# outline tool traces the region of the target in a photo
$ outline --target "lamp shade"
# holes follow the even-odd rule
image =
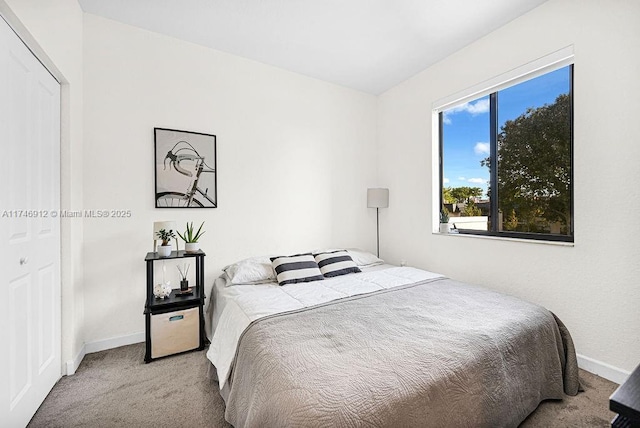
[[[389,188],[368,188],[367,191],[367,207],[372,208],[385,208],[389,206]]]
[[[176,222],[174,221],[161,221],[159,222],[154,222],[153,233],[153,237],[154,239],[158,239],[157,232],[158,232],[163,229],[168,231],[173,229],[174,233],[177,229]]]

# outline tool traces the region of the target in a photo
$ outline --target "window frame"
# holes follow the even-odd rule
[[[465,102],[473,101],[488,95],[490,100],[490,161],[492,166],[498,166],[497,159],[497,137],[499,133],[497,99],[500,91],[562,68],[569,66],[569,108],[570,132],[570,235],[509,231],[499,231],[499,221],[498,167],[491,168],[490,175],[490,184],[492,191],[492,195],[490,199],[490,230],[486,231],[467,229],[458,229],[459,234],[530,240],[573,243],[575,238],[574,223],[574,206],[575,202],[574,181],[574,67],[572,48],[571,55],[563,60],[532,72],[521,74],[516,78],[504,82],[484,91],[479,91],[455,102],[449,102],[444,106],[433,110],[437,116],[438,150],[439,176],[437,182],[439,183],[438,194],[438,219],[440,210],[443,206],[444,168],[443,150],[444,146],[443,131],[443,115],[445,110]]]

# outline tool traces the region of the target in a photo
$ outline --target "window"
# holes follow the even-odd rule
[[[572,88],[573,64],[558,69],[518,83],[439,111],[440,163],[440,206],[449,212],[450,222],[461,233],[573,242],[572,105]]]

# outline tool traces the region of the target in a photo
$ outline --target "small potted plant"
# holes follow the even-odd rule
[[[188,272],[190,265],[185,263],[182,268],[180,266],[176,266],[179,272],[181,277],[180,286],[180,290],[183,291],[187,291],[189,287],[188,286],[188,282],[187,278]]]
[[[195,253],[199,251],[200,247],[198,239],[206,232],[202,230],[204,222],[200,225],[199,229],[194,233],[194,229],[193,222],[189,223],[187,221],[186,227],[186,231],[182,235],[179,231],[178,234],[185,243],[185,253]]]
[[[157,235],[162,242],[161,246],[158,246],[157,251],[160,257],[170,257],[172,250],[172,246],[169,240],[177,238],[171,229],[169,231],[162,229],[157,232]]]
[[[441,211],[440,212],[440,217],[439,232],[442,233],[449,233],[449,213],[447,209],[443,207]]]

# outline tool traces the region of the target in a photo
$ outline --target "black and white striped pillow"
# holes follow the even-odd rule
[[[350,256],[347,251],[341,250],[336,251],[314,254],[315,261],[317,262],[321,272],[326,277],[333,277],[353,273],[359,273],[361,271]]]
[[[278,282],[281,286],[288,284],[321,280],[325,279],[324,278],[311,252],[306,254],[302,254],[290,256],[281,256],[269,258],[275,271]]]

